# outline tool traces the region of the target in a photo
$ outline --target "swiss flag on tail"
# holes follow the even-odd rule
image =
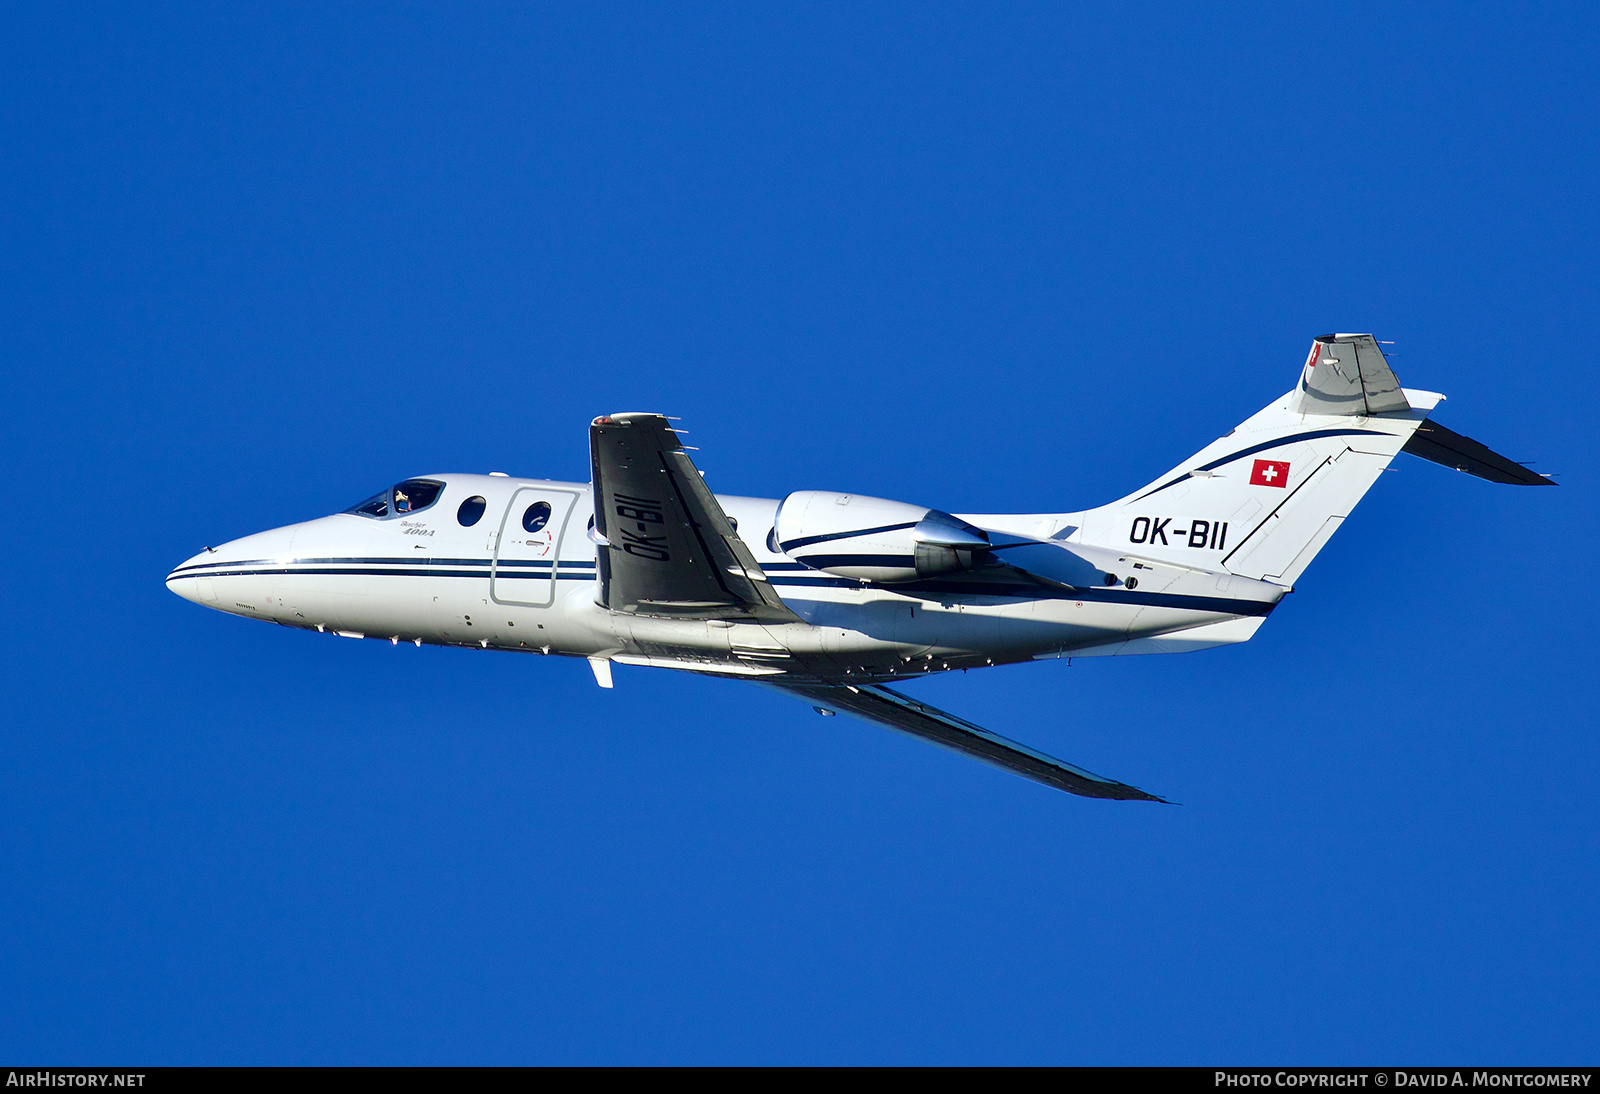
[[[1289,475],[1290,463],[1257,459],[1254,462],[1250,480],[1251,485],[1286,487]]]

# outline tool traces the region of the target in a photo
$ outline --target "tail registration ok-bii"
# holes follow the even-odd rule
[[[1164,475],[1112,504],[1076,512],[965,515],[858,494],[804,490],[779,500],[713,495],[664,415],[624,412],[596,418],[590,426],[592,482],[584,484],[474,474],[440,474],[408,479],[341,513],[252,535],[201,552],[170,573],[167,587],[198,604],[241,616],[347,637],[587,658],[601,687],[612,687],[612,663],[668,668],[758,682],[799,696],[823,714],[848,713],[927,739],[1071,793],[1098,798],[1163,800],[1138,788],[1085,771],[904,695],[889,685],[932,673],[1070,656],[1184,652],[1246,641],[1253,635],[1389,463],[1402,451],[1496,482],[1554,486],[1551,480],[1427,419],[1442,395],[1401,388],[1379,345],[1369,334],[1335,334],[1316,338],[1297,387]]]

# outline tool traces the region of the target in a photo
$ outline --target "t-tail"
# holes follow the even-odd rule
[[[1526,485],[1556,485],[1553,481],[1427,419],[1443,395],[1402,388],[1376,340],[1368,334],[1334,334],[1315,339],[1298,386],[1171,471],[1117,502],[1082,514],[1079,540],[1138,556],[1291,586],[1399,452],[1404,451],[1493,481]]]

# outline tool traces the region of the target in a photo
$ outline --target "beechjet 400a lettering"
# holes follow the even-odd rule
[[[197,604],[246,617],[348,637],[586,657],[600,686],[612,687],[611,663],[668,668],[756,681],[800,696],[825,715],[843,711],[935,742],[1063,790],[1095,798],[1164,800],[1043,754],[890,689],[892,682],[944,671],[1073,656],[1178,653],[1249,640],[1359,500],[1401,450],[1503,484],[1554,485],[1550,480],[1426,419],[1442,395],[1402,388],[1371,335],[1341,334],[1316,338],[1297,387],[1154,482],[1108,505],[1083,511],[1001,515],[955,514],[877,497],[807,490],[776,500],[713,495],[664,415],[623,412],[598,418],[590,426],[591,484],[443,473],[405,480],[342,513],[237,539],[190,558],[167,577],[168,588]]]

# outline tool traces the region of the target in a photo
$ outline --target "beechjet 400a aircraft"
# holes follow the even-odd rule
[[[1247,641],[1390,462],[1401,450],[1496,482],[1554,486],[1554,482],[1426,419],[1443,395],[1401,388],[1372,335],[1339,334],[1316,338],[1297,387],[1157,480],[1106,506],[1075,512],[963,516],[860,494],[805,490],[778,500],[713,495],[664,415],[618,412],[590,424],[591,484],[451,473],[407,479],[342,513],[237,539],[191,557],[166,579],[178,596],[228,613],[346,637],[586,657],[600,686],[612,687],[611,664],[653,666],[755,681],[795,694],[826,715],[843,711],[936,742],[1062,790],[1095,798],[1164,800],[1045,755],[892,690],[886,684],[932,673],[1071,656],[1176,653]]]

